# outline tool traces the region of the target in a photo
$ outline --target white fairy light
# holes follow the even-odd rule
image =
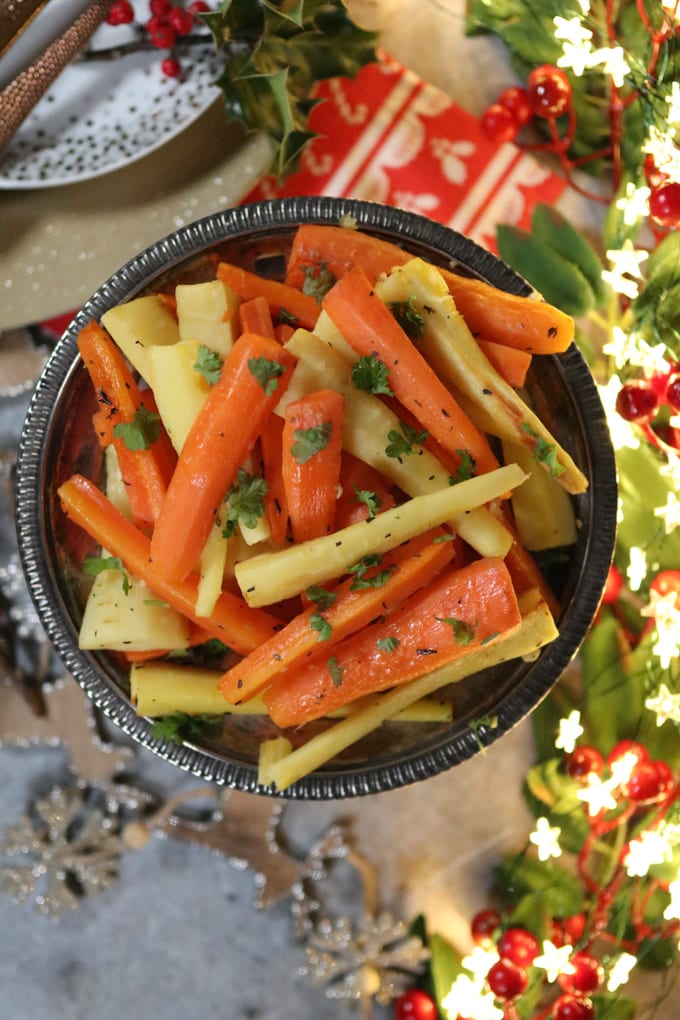
[[[680,490],[680,457],[674,457],[669,459],[667,463],[663,465],[659,468],[659,473],[663,478],[667,478],[671,486],[675,489]],[[670,420],[671,427],[680,428],[680,416],[673,416]]]
[[[473,948],[472,952],[463,958],[461,962],[462,966],[471,973],[479,986],[483,985],[490,969],[499,959],[499,954],[495,947],[488,948],[478,945]]]
[[[588,14],[590,11],[590,0],[577,0],[583,14]]]
[[[616,960],[610,970],[607,982],[607,989],[613,992],[628,982],[630,974],[637,962],[637,957],[632,954],[623,952]]]
[[[673,694],[664,682],[659,687],[657,694],[649,697],[645,701],[645,707],[650,711],[656,713],[656,724],[659,728],[667,721],[680,722],[680,694]]]
[[[577,739],[584,734],[584,729],[580,722],[580,712],[577,710],[572,710],[568,716],[559,720],[558,734],[555,740],[555,748],[564,750],[567,753],[571,753],[575,749]]]
[[[603,270],[601,274],[602,278],[616,293],[633,301],[639,294],[639,286],[637,282],[629,278],[615,268],[612,270]]]
[[[573,42],[574,45],[588,43],[592,38],[592,31],[585,26],[579,17],[573,17],[568,19],[558,16],[553,17],[554,32],[554,36],[557,40]]]
[[[624,857],[623,863],[627,873],[630,877],[643,877],[648,874],[650,867],[673,860],[672,845],[662,828],[654,830],[643,830],[639,837],[630,841],[628,851]]]
[[[670,369],[670,364],[667,358],[668,351],[664,343],[659,343],[652,346],[647,343],[643,338],[638,339],[638,356],[635,362],[635,365],[642,368],[647,376],[650,377],[656,374],[666,374]]]
[[[448,1020],[456,1020],[460,1016],[474,1016],[476,1020],[503,1020],[504,1012],[495,1005],[493,993],[484,990],[472,978],[462,973],[456,978],[447,994],[441,1002],[441,1006]]]
[[[617,787],[625,786],[629,780],[635,767],[638,763],[638,757],[633,751],[627,751],[612,762],[610,767],[612,783]]]
[[[558,67],[571,70],[578,77],[582,76],[585,70],[591,66],[590,57],[591,50],[589,46],[583,45],[575,45],[568,41],[564,41],[562,47],[562,53],[555,63]]]
[[[616,370],[619,370],[625,367],[630,363],[631,357],[637,350],[637,337],[633,330],[629,332],[624,330],[618,326],[614,326],[611,335],[611,340],[603,345],[602,350],[604,354],[613,358]],[[619,389],[621,384],[619,380]]]
[[[649,211],[649,199],[652,191],[646,186],[637,186],[632,182],[628,182],[624,196],[616,201],[616,207],[622,211],[624,224],[633,227],[639,220],[647,218]]]
[[[606,413],[610,436],[613,446],[617,451],[625,448],[636,449],[640,447],[640,437],[638,432],[631,423],[622,418],[616,410],[616,398],[622,386],[621,380],[616,374],[612,374],[606,384],[598,387],[601,400]]]
[[[665,533],[669,534],[680,526],[680,501],[673,492],[669,492],[665,506],[657,507],[654,511],[654,515],[662,519],[664,523]]]
[[[578,791],[576,795],[578,799],[582,800],[587,806],[589,816],[594,817],[604,811],[616,808],[617,804],[613,792],[619,784],[611,779],[604,781],[594,774],[590,772],[587,777],[587,785]]]
[[[626,274],[641,280],[640,266],[649,256],[649,252],[641,249],[636,249],[630,239],[626,239],[623,243],[620,249],[613,249],[607,250],[607,257],[615,270],[622,274]]]
[[[633,591],[638,591],[648,572],[648,566],[646,554],[644,550],[635,546],[631,546],[629,553],[629,562],[626,573],[629,587]]]
[[[673,180],[680,181],[680,151],[674,139],[674,131],[667,131],[663,132],[655,126],[650,126],[647,138],[642,147],[642,151],[651,155],[656,168]],[[675,105],[671,105],[670,110],[676,115]]]
[[[680,879],[677,879],[669,884],[668,891],[671,898],[663,913],[663,917],[668,920],[680,919]]]
[[[546,817],[541,817],[537,819],[536,829],[529,835],[529,839],[537,848],[539,860],[544,862],[553,857],[557,858],[563,853],[559,844],[559,838],[561,834],[561,828],[551,826]]]
[[[605,47],[592,51],[590,55],[590,67],[601,66],[604,72],[610,76],[615,86],[619,88],[623,86],[626,76],[631,70],[629,65],[626,60],[623,48],[619,46]]]
[[[663,595],[655,590],[650,590],[649,604],[640,610],[641,615],[652,618],[655,623],[657,639],[652,648],[652,653],[657,656],[663,669],[668,669],[672,661],[680,655],[680,602],[677,591],[671,591]]]
[[[568,944],[558,947],[548,940],[543,940],[542,945],[542,954],[536,957],[532,965],[546,971],[546,977],[549,982],[554,982],[560,974],[574,974],[576,969],[570,960],[574,947]]]

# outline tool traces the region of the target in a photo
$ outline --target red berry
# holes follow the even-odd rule
[[[666,404],[674,411],[680,411],[680,372],[675,372],[670,375],[666,384],[664,398]]]
[[[490,989],[497,998],[505,1000],[511,1000],[523,993],[528,984],[528,975],[525,969],[508,959],[501,959],[492,965],[487,975],[487,981]]]
[[[148,33],[152,35],[165,26],[164,18],[159,16],[154,16],[147,21],[145,26]]]
[[[663,598],[675,592],[677,602],[680,595],[680,570],[672,569],[658,572],[650,583],[650,591],[654,591],[658,595]]]
[[[501,924],[501,919],[496,910],[489,908],[476,913],[471,922],[471,932],[473,939],[476,943],[489,942],[493,933]]]
[[[569,961],[575,969],[574,973],[559,975],[558,980],[559,985],[564,991],[585,994],[595,992],[603,980],[603,969],[599,961],[589,953],[583,952],[576,952]]]
[[[170,27],[179,35],[186,35],[190,33],[194,22],[193,16],[190,12],[179,7],[173,7],[170,11],[167,17],[167,21]]]
[[[134,21],[135,14],[131,3],[126,0],[114,0],[110,7],[106,18],[106,22],[111,25],[115,25],[128,24]]]
[[[165,58],[161,63],[161,71],[166,77],[173,78],[177,78],[181,74],[182,68],[180,62],[173,58]]]
[[[667,794],[674,784],[674,775],[672,769],[665,761],[655,759],[652,763],[657,773],[657,779],[659,787],[660,795]]]
[[[175,44],[176,38],[176,32],[168,25],[161,25],[153,31],[149,33],[151,43],[155,46],[162,49],[170,49]]]
[[[558,998],[553,1005],[552,1020],[594,1020],[595,1014],[593,1005],[589,999],[580,997],[571,993],[566,993]]]
[[[645,176],[650,188],[657,188],[668,181],[668,175],[657,167],[652,153],[648,153],[645,157],[643,167]]]
[[[652,386],[646,380],[634,380],[623,385],[617,395],[615,404],[617,412],[624,420],[639,424],[645,424],[652,420],[658,411],[658,399]]]
[[[172,3],[171,0],[150,0],[149,7],[152,14],[158,18],[163,19],[168,15],[172,7]]]
[[[671,182],[654,189],[650,195],[649,204],[650,215],[658,225],[668,227],[680,226],[680,182]]]
[[[187,6],[187,10],[193,14],[207,13],[211,11],[210,5],[202,0],[195,0]]]
[[[548,119],[554,119],[566,113],[570,109],[572,98],[572,91],[570,82],[565,73],[551,65],[542,65],[531,72],[528,79],[527,90],[528,100],[534,115]]]
[[[638,802],[643,802],[657,799],[666,790],[666,785],[654,762],[650,761],[644,761],[638,763],[634,768],[627,783],[627,792],[631,800]]]
[[[533,119],[533,112],[529,100],[527,90],[520,87],[514,86],[506,89],[498,96],[497,103],[506,108],[512,113],[515,123],[520,127],[526,126]]]
[[[531,965],[540,952],[540,946],[536,937],[529,931],[523,928],[509,928],[503,932],[497,944],[497,949],[501,958],[509,960],[520,966],[527,967]]]
[[[576,747],[569,757],[566,765],[567,773],[573,778],[586,780],[589,775],[600,775],[604,766],[604,760],[602,754],[594,747],[587,745],[583,745]]]
[[[604,604],[615,604],[618,600],[624,585],[624,581],[623,574],[615,565],[611,565],[609,570],[602,600]]]
[[[485,137],[490,141],[498,144],[510,141],[518,134],[518,124],[511,110],[499,103],[493,103],[485,109],[480,121],[480,128]]]
[[[585,918],[584,914],[580,913],[562,918],[553,918],[551,925],[551,940],[556,946],[560,947],[566,944],[575,944],[581,937],[585,928]]]
[[[638,763],[649,759],[649,755],[644,745],[634,740],[627,739],[618,742],[610,752],[607,757],[607,762],[610,768],[613,764],[629,754],[633,755]]]
[[[394,1009],[395,1020],[437,1020],[438,1013],[434,1000],[425,992],[419,989],[409,989],[395,1000]]]

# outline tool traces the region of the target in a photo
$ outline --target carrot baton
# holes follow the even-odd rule
[[[220,378],[213,386],[184,443],[152,536],[151,554],[159,572],[169,580],[181,580],[194,568],[222,500],[288,384],[295,360],[293,356],[273,340],[254,334],[243,334],[232,347],[224,362]]]
[[[287,535],[289,515],[288,507],[282,472],[283,426],[283,420],[277,415],[271,415],[264,427],[260,439],[264,478],[267,486],[267,491],[264,497],[264,504],[272,539],[276,545],[281,546],[285,543]]]
[[[516,389],[522,388],[526,380],[526,376],[532,361],[532,355],[523,350],[493,341],[487,340],[480,337],[476,337],[477,344],[498,373],[502,376],[509,385]]]
[[[574,339],[574,321],[570,316],[544,301],[512,294],[497,289],[482,281],[440,269],[458,309],[466,320],[471,332],[490,340],[536,354],[557,353],[565,351]],[[328,225],[306,224],[298,227],[288,262],[286,281],[292,287],[302,287],[308,269],[321,265],[338,279],[355,265],[361,265],[372,283],[394,266],[403,264],[413,256],[396,245],[353,229]]]
[[[333,655],[312,661],[270,688],[263,696],[273,722],[283,728],[300,726],[358,698],[386,689],[423,675],[516,631],[521,624],[521,615],[510,576],[501,559],[480,559],[461,569],[446,572],[425,588],[413,595],[399,608],[382,620],[347,638],[332,650]]]
[[[210,617],[198,617],[195,612],[198,583],[198,576],[194,574],[183,580],[171,582],[159,573],[156,563],[150,558],[150,540],[138,529],[126,520],[94,483],[80,475],[74,475],[59,488],[58,493],[63,510],[69,518],[81,527],[100,545],[106,548],[113,557],[118,557],[133,576],[145,582],[151,591],[200,627],[212,637],[219,639],[240,654],[245,655],[270,638],[282,627],[281,621],[264,611],[250,609],[240,597],[225,591],[221,594]]]
[[[150,408],[123,356],[106,331],[94,320],[80,330],[77,342],[80,353],[96,392],[99,408],[93,419],[100,443],[104,446],[113,443],[135,522],[143,527],[150,527],[159,515],[174,465],[174,457],[169,459],[167,448],[163,443],[160,419]]]
[[[332,390],[319,390],[291,403],[286,407],[282,437],[282,475],[294,541],[301,543],[329,533],[333,528],[338,491],[342,450],[342,435],[344,408],[344,396]]]
[[[340,473],[340,485],[342,492],[337,502],[335,522],[336,529],[341,529],[363,520],[371,519],[377,514],[395,506],[394,494],[380,473],[372,466],[343,450]]]
[[[271,314],[274,320],[281,318],[282,311],[285,318],[293,318],[296,325],[312,330],[320,310],[319,305],[315,299],[301,290],[280,282],[260,277],[232,264],[221,262],[217,268],[217,277],[239,295],[244,302],[263,295],[268,301]]]
[[[219,682],[219,690],[231,704],[238,704],[256,695],[280,675],[306,663],[312,657],[328,657],[330,649],[347,636],[365,626],[379,616],[399,606],[404,599],[430,582],[452,560],[454,549],[451,542],[445,540],[446,533],[440,527],[411,540],[382,557],[376,569],[358,579],[354,576],[331,588],[308,589],[308,594],[316,599],[315,603],[294,618],[276,635],[228,671]]]
[[[276,340],[273,322],[268,301],[262,294],[247,301],[242,301],[238,308],[238,314],[240,333],[256,333]]]
[[[368,278],[359,265],[345,274],[323,297],[322,305],[346,340],[361,357],[377,356],[388,369],[389,386],[397,398],[417,419],[421,424],[451,455],[456,463],[462,463],[461,451],[468,451],[475,463],[475,473],[482,474],[499,466],[487,440],[475,427],[406,334],[389,309],[376,294]]]

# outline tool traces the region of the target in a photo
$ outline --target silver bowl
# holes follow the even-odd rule
[[[270,275],[280,274],[295,228],[303,222],[336,223],[343,216],[353,217],[361,229],[397,243],[414,254],[484,280],[499,289],[527,295],[528,284],[495,257],[465,237],[428,219],[393,208],[355,200],[314,197],[256,203],[220,212],[182,228],[142,252],[107,280],[76,315],[40,376],[27,413],[20,444],[17,477],[17,525],[20,550],[29,588],[42,623],[64,664],[105,715],[133,739],[162,758],[203,779],[245,791],[266,793],[257,783],[258,744],[273,732],[270,722],[261,718],[227,717],[221,729],[203,742],[178,744],[153,739],[151,721],[137,715],[130,699],[126,675],[113,656],[79,650],[77,638],[87,582],[80,569],[83,556],[92,551],[88,539],[63,516],[55,492],[74,470],[97,479],[100,453],[90,422],[95,403],[91,385],[77,350],[76,337],[83,325],[111,307],[145,293],[207,278],[210,253]],[[586,493],[573,498],[579,527],[577,544],[549,577],[560,602],[559,637],[531,663],[516,660],[485,671],[444,691],[454,702],[454,721],[440,724],[387,723],[281,794],[289,798],[317,800],[356,796],[393,789],[432,776],[476,755],[527,716],[549,691],[578,650],[598,609],[615,541],[617,493],[615,464],[604,413],[591,374],[574,344],[562,355],[536,357],[528,375],[527,390],[549,427],[591,482]]]

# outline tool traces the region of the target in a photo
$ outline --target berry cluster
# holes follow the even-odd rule
[[[177,78],[182,72],[181,63],[172,52],[179,38],[188,36],[196,24],[196,15],[211,11],[210,5],[199,0],[194,0],[185,7],[173,4],[171,0],[150,0],[149,5],[150,17],[140,29],[147,37],[151,45],[159,49],[170,51],[170,55],[161,61],[161,70],[164,75],[171,78]],[[129,0],[113,0],[109,9],[106,20],[112,26],[135,23],[135,11]]]
[[[665,417],[665,412],[669,412],[671,417],[680,414],[680,363],[674,363],[666,373],[656,373],[648,378],[628,380],[618,392],[615,405],[618,413],[624,420],[640,426],[644,431],[649,441],[656,447],[664,445],[676,451],[680,450],[680,430],[662,420],[656,427],[651,427],[662,411],[661,419]]]

